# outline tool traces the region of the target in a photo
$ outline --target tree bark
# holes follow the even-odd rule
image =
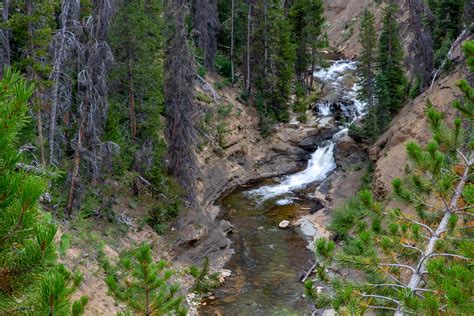
[[[234,85],[234,76],[235,78],[234,69],[234,29],[235,9],[235,0],[232,0],[231,5],[231,46],[230,50],[231,66],[231,83],[233,87]]]
[[[31,19],[34,13],[33,1],[29,0],[26,2],[27,10],[27,14],[30,18],[30,22],[28,22],[29,49],[29,54],[31,58],[33,64],[29,67],[28,72],[28,78],[32,81],[38,83],[40,79],[38,75],[34,69],[34,65],[37,61],[36,54],[36,49],[33,40],[34,36],[35,36]],[[43,132],[41,106],[42,104],[39,90],[42,88],[38,86],[34,93],[32,101],[33,101],[33,108],[36,102],[37,109],[34,109],[36,118],[38,139],[38,146],[40,151],[40,155],[41,165],[46,168],[46,163]]]
[[[246,89],[247,93],[250,94],[251,84],[251,75],[250,56],[250,49],[251,43],[250,45],[251,37],[251,26],[252,10],[251,12],[252,4],[250,0],[248,2],[248,7],[247,28],[247,55],[246,64],[247,68]]]
[[[310,83],[310,88],[314,87],[313,86],[314,77],[315,63],[315,53],[314,44],[312,44],[311,51],[311,66]]]
[[[0,29],[0,39],[1,43],[0,52],[0,76],[4,77],[3,76],[3,72],[5,67],[10,65],[10,45],[9,41],[10,35],[10,31],[7,29]],[[3,5],[2,16],[3,22],[7,22],[9,18],[9,12],[10,0],[4,0]]]
[[[135,139],[137,132],[137,125],[135,109],[135,94],[133,81],[131,59],[129,59],[128,70],[128,86],[129,104],[130,126],[132,139]]]
[[[89,107],[89,102],[90,103],[88,94],[87,93],[84,101],[83,108],[81,115],[81,121],[78,133],[76,147],[74,153],[74,163],[73,168],[71,174],[71,183],[66,206],[65,210],[67,215],[70,217],[72,213],[73,204],[77,187],[79,180],[79,174],[81,159],[81,151],[82,145],[84,138],[84,132],[87,126]]]

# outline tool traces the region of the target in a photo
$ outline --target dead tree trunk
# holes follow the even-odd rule
[[[66,214],[70,217],[72,213],[73,205],[75,197],[76,190],[79,182],[80,171],[81,157],[81,150],[83,146],[84,136],[84,132],[87,126],[88,117],[89,111],[89,99],[86,94],[86,97],[82,105],[82,115],[78,133],[76,148],[75,147],[73,162],[73,168],[71,172],[71,176],[70,187],[66,207]]]
[[[0,31],[0,76],[4,77],[3,76],[3,72],[5,67],[10,65],[10,42],[9,44],[10,37],[9,30],[3,27]],[[3,0],[2,18],[3,22],[7,22],[9,18],[9,12],[10,0]]]
[[[234,70],[234,33],[235,13],[235,0],[232,0],[231,5],[231,46],[230,50],[231,68],[231,83],[233,87],[234,85],[234,79],[235,75]]]
[[[252,8],[252,4],[250,0],[248,2],[248,6],[247,27],[247,32],[246,63],[247,72],[246,73],[246,90],[247,94],[250,94],[251,84],[251,72],[250,57],[251,51],[250,53],[251,41],[251,30]]]
[[[131,62],[131,60],[129,60],[128,69],[128,88],[129,102],[129,106],[130,126],[132,139],[135,139],[137,132],[137,125],[135,109],[135,94],[133,80]]]
[[[217,5],[217,0],[193,0],[192,16],[193,24],[193,36],[196,40],[196,44],[202,51],[204,55],[204,64],[207,69],[212,70],[214,69],[214,63],[217,50],[217,40],[216,36],[218,32],[219,24]]]
[[[37,87],[34,93],[32,100],[36,105],[35,114],[37,126],[38,145],[40,153],[40,162],[43,167],[46,167],[46,161],[44,145],[43,129],[42,116],[42,107],[43,103],[41,99],[40,91],[41,87]],[[34,35],[35,37],[33,23],[32,25],[31,18],[27,25],[28,30],[29,42],[28,54],[29,54],[33,64],[27,69],[28,75],[28,79],[34,82],[38,82],[40,79],[37,73],[34,69],[34,65],[37,61],[36,52],[36,48],[33,41]],[[32,17],[34,13],[34,9],[33,2],[29,0],[26,3],[27,9],[27,13],[28,17]]]
[[[82,162],[85,161],[89,164],[90,175],[93,183],[98,180],[100,169],[100,163],[102,160],[101,149],[107,145],[100,142],[100,136],[107,117],[107,85],[106,83],[108,66],[113,59],[110,48],[106,42],[112,9],[111,4],[109,0],[99,0],[95,2],[92,17],[86,20],[84,29],[88,35],[88,42],[86,46],[86,60],[85,67],[78,72],[79,90],[83,93],[82,103],[79,107],[80,124],[77,133],[77,143],[74,152],[73,167],[71,173],[71,179],[70,186],[66,208],[66,212],[70,217],[73,208],[80,177],[80,170]]]
[[[54,52],[53,61],[53,70],[51,75],[51,79],[53,83],[52,96],[52,100],[50,113],[48,137],[49,145],[49,163],[55,163],[56,159],[55,155],[57,119],[58,109],[61,105],[66,108],[71,103],[72,95],[69,88],[69,76],[64,75],[64,63],[73,53],[80,54],[78,51],[82,50],[78,39],[75,34],[75,30],[79,23],[80,4],[79,0],[63,0],[61,5],[60,28],[56,33],[52,42],[52,48]]]
[[[165,53],[164,78],[164,89],[166,120],[166,136],[168,144],[169,169],[186,191],[190,205],[196,207],[195,181],[198,173],[195,152],[197,144],[197,136],[195,123],[198,113],[197,106],[194,101],[194,87],[196,75],[193,58],[187,45],[185,18],[188,4],[186,0],[169,1],[166,12],[166,17],[170,26]]]

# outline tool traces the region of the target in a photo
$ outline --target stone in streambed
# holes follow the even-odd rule
[[[287,220],[284,220],[280,222],[278,226],[280,227],[278,228],[284,229],[288,228],[290,224],[291,223]]]

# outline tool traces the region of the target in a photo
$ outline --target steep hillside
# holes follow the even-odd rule
[[[423,83],[427,84],[433,70],[433,42],[429,29],[427,29],[425,21],[432,19],[424,1],[420,0],[405,0],[400,2],[400,8],[398,20],[400,25],[400,35],[405,53],[405,66],[409,72],[412,80],[420,79]],[[366,7],[375,15],[377,31],[381,29],[381,20],[383,13],[384,5],[382,1],[336,0],[338,1],[327,0],[325,3],[328,28],[327,30],[331,46],[336,48],[349,58],[354,58],[360,53],[359,32],[361,16]]]
[[[454,51],[453,55],[456,59],[458,63],[453,70],[446,74],[444,74],[434,82],[432,89],[428,88],[420,95],[416,99],[409,101],[392,122],[389,128],[372,147],[370,152],[372,160],[376,161],[375,178],[375,185],[377,193],[381,196],[385,196],[391,187],[391,180],[396,177],[400,177],[404,175],[405,166],[407,161],[405,146],[408,141],[415,140],[424,144],[430,139],[430,135],[426,118],[426,108],[428,100],[450,120],[453,116],[453,111],[451,103],[462,95],[457,87],[457,82],[461,79],[469,76],[460,49],[459,44]],[[472,84],[473,79],[471,74],[470,80]]]

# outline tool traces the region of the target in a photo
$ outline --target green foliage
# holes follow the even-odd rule
[[[150,245],[143,244],[138,247],[122,254],[116,267],[110,268],[105,282],[108,286],[111,294],[118,300],[126,304],[134,313],[146,315],[165,315],[170,314],[185,315],[186,311],[183,305],[183,299],[179,294],[179,285],[171,283],[172,271],[167,269],[167,263],[163,260],[155,262],[153,258]]]
[[[414,84],[411,86],[409,94],[410,98],[415,99],[421,92],[421,83],[422,83],[420,78],[417,78]]]
[[[260,62],[255,65],[254,74],[255,87],[258,93],[262,98],[261,105],[256,104],[261,116],[270,116],[270,119],[266,118],[261,119],[262,130],[268,130],[264,126],[273,120],[277,121],[286,122],[289,120],[289,104],[291,92],[291,84],[293,76],[293,67],[295,56],[294,48],[291,42],[291,34],[288,22],[278,1],[274,0],[259,4],[256,10],[262,11],[262,15],[258,20],[255,32],[255,39],[252,48],[253,54],[260,57]]]
[[[60,308],[69,310],[69,297],[71,292],[67,289],[67,295],[63,295],[65,287],[57,286],[56,282],[49,282],[63,277],[67,272],[64,268],[56,264],[56,250],[54,239],[57,229],[50,221],[51,216],[46,216],[39,210],[38,201],[44,191],[47,182],[45,178],[34,174],[23,166],[26,162],[17,148],[19,135],[21,130],[27,122],[28,100],[33,93],[34,87],[26,82],[16,71],[6,68],[0,84],[0,154],[0,294],[0,313],[11,315],[21,314],[25,311],[42,314],[45,293],[61,298],[48,304],[52,308]]]
[[[222,54],[217,54],[215,61],[215,68],[217,72],[217,73],[226,78],[232,79],[231,78],[232,74],[231,73],[231,63],[230,58]]]
[[[219,273],[215,273],[209,274],[209,259],[210,258],[206,257],[201,268],[192,265],[189,269],[189,273],[194,279],[194,283],[191,289],[194,293],[207,294],[215,288],[220,285],[219,278]]]
[[[298,0],[293,2],[293,4],[290,8],[288,15],[291,27],[292,37],[292,42],[296,49],[295,70],[296,76],[300,83],[303,83],[307,76],[308,69],[312,65],[314,65],[316,56],[315,53],[318,48],[325,46],[325,38],[322,36],[325,19],[323,1],[319,0]]]
[[[445,58],[449,49],[442,48],[445,46],[451,46],[452,43],[460,33],[463,26],[463,15],[465,0],[428,0],[428,4],[435,18],[435,20],[431,28],[433,33],[434,43],[435,55],[439,55]],[[438,58],[438,66],[441,58]]]
[[[382,30],[380,35],[377,54],[376,34],[375,27],[375,19],[372,13],[366,8],[361,23],[360,38],[359,40],[363,48],[359,60],[358,71],[360,79],[359,84],[362,88],[359,92],[359,98],[367,103],[368,111],[362,128],[351,126],[351,134],[358,138],[367,139],[374,141],[379,134],[384,131],[391,119],[397,112],[400,108],[405,100],[407,81],[405,77],[403,66],[403,52],[398,32],[398,26],[396,16],[399,8],[394,4],[389,4],[384,13]],[[416,89],[412,91],[412,96],[419,92]]]
[[[369,9],[366,8],[362,17],[360,29],[360,36],[359,41],[362,47],[362,51],[358,60],[358,75],[360,79],[358,83],[361,87],[359,94],[359,98],[367,103],[370,111],[374,104],[374,92],[375,88],[374,86],[375,82],[377,45],[377,36],[375,26],[375,18]]]
[[[104,136],[104,140],[112,142],[120,146],[120,154],[112,158],[111,171],[113,175],[123,179],[133,174],[132,179],[128,183],[133,186],[139,175],[145,177],[153,186],[153,190],[158,192],[159,199],[151,210],[147,221],[157,232],[161,233],[168,227],[168,222],[176,216],[181,206],[179,191],[178,187],[167,173],[165,165],[166,144],[163,138],[164,130],[163,68],[164,42],[162,31],[164,27],[162,2],[157,0],[134,0],[120,2],[111,25],[108,41],[114,53],[115,61],[109,76],[109,100],[110,106]],[[196,98],[211,103],[213,99],[203,94],[197,94]],[[133,135],[132,121],[136,120],[136,135]],[[135,113],[132,118],[132,105]]]
[[[391,119],[401,107],[405,99],[407,81],[405,77],[403,66],[403,52],[398,32],[398,26],[396,18],[398,10],[396,4],[389,4],[384,13],[382,30],[380,36],[377,50],[375,23],[375,19],[372,13],[366,9],[362,18],[359,40],[362,46],[362,52],[359,58],[358,71],[360,79],[359,83],[361,87],[358,98],[367,103],[367,114],[362,128],[351,126],[351,134],[358,138],[374,141],[378,135],[384,131]],[[414,98],[419,92],[421,82],[419,81],[413,88],[410,94]]]
[[[364,208],[359,195],[349,200],[344,207],[335,210],[330,224],[327,228],[335,234],[334,236],[336,240],[347,240],[350,232],[361,219],[367,214],[365,208]]]
[[[71,305],[70,300],[72,296],[82,280],[82,276],[79,274],[71,274],[63,265],[58,265],[55,270],[48,272],[42,280],[38,291],[39,293],[38,301],[36,307],[36,313],[44,315],[70,315],[75,316],[83,314],[85,306],[88,302],[88,296],[83,296]]]
[[[377,63],[379,71],[376,77],[376,97],[378,104],[377,108],[379,120],[379,130],[384,130],[391,118],[400,108],[405,100],[405,90],[407,83],[403,66],[403,52],[398,32],[398,26],[396,18],[398,10],[397,5],[390,5],[386,8],[383,20],[383,25],[379,41],[379,50],[377,58]]]

